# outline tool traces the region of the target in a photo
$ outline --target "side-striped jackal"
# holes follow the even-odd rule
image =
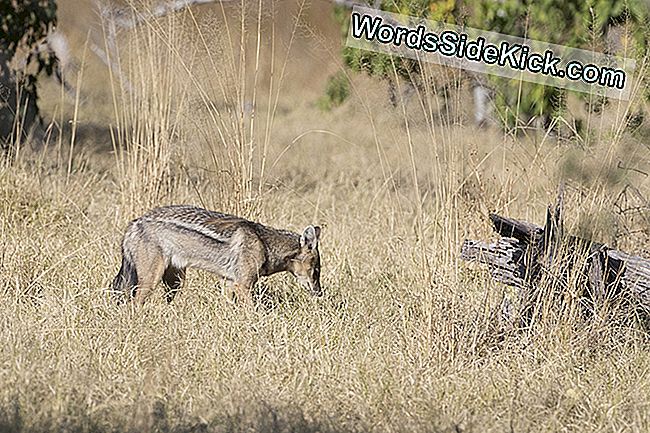
[[[234,290],[239,302],[252,303],[251,291],[253,286],[260,277],[284,271],[292,273],[300,284],[316,296],[321,296],[319,243],[320,227],[309,225],[301,234],[273,228],[238,217],[187,205],[177,205],[155,208],[129,223],[122,244],[122,262],[121,267],[112,284],[113,291],[142,304],[161,279],[166,289],[166,300],[171,302],[183,283],[186,269],[193,267],[205,270],[222,276]]]

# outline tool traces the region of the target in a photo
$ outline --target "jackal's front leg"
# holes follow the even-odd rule
[[[238,255],[234,280],[233,288],[239,303],[250,307],[254,306],[252,294],[252,290],[260,275],[260,268],[265,259],[265,247],[255,232],[245,228],[242,228],[235,234],[238,239],[239,251],[234,251]],[[241,247],[245,244],[245,248]]]
[[[142,261],[142,265],[138,269],[138,283],[135,294],[135,302],[141,305],[143,304],[151,292],[162,278],[165,269],[164,262],[162,255],[155,253],[145,257]]]

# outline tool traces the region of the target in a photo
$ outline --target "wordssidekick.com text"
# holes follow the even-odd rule
[[[463,61],[462,65],[481,64],[467,69],[482,67],[484,72],[513,77],[517,73],[522,71],[539,75],[541,80],[547,77],[622,91],[628,83],[628,77],[625,70],[608,64],[598,64],[573,57],[563,62],[562,54],[550,49],[538,52],[525,43],[514,42],[516,38],[505,36],[508,40],[489,40],[490,36],[499,35],[491,32],[485,32],[488,36],[481,35],[479,30],[473,29],[474,38],[461,30],[447,28],[437,32],[422,24],[412,27],[398,24],[398,21],[385,17],[386,13],[379,14],[367,13],[355,9],[352,13],[349,37],[348,41],[356,39],[370,43],[373,50],[383,52],[394,52],[396,48],[402,49],[397,53],[419,58],[418,54],[437,56],[423,58],[428,61],[451,64]],[[592,53],[591,60],[609,59],[600,53]],[[456,27],[437,23],[441,27]],[[559,87],[570,87],[570,85],[562,85]],[[573,49],[566,47],[568,52]],[[632,66],[634,61],[628,61]]]

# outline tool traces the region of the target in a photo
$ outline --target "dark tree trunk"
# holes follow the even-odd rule
[[[43,133],[42,120],[38,111],[36,91],[17,83],[15,73],[9,67],[9,57],[0,50],[0,146],[5,153],[15,151],[16,143],[23,142],[32,134],[32,145],[37,148],[41,146]]]

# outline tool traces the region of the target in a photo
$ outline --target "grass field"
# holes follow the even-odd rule
[[[351,74],[352,97],[342,106],[325,113],[316,106],[328,72],[337,71],[337,48],[321,43],[319,33],[288,20],[276,36],[265,15],[257,30],[257,8],[252,6],[244,25],[250,30],[245,59],[241,58],[238,15],[232,17],[231,36],[218,22],[221,9],[148,21],[122,41],[122,73],[133,89],[121,90],[119,78],[99,69],[88,52],[77,76],[84,97],[72,102],[51,82],[41,90],[46,118],[55,130],[45,153],[23,152],[0,166],[0,408],[0,431],[132,432],[435,432],[650,431],[650,354],[647,333],[632,320],[586,320],[569,292],[562,304],[549,301],[530,329],[516,329],[501,321],[501,302],[514,291],[490,280],[487,270],[459,261],[460,245],[465,238],[494,239],[486,215],[491,211],[541,223],[562,179],[566,182],[567,229],[649,258],[646,196],[650,198],[648,125],[633,133],[623,127],[628,105],[614,101],[600,115],[589,114],[590,133],[584,137],[559,138],[528,130],[518,134],[472,126],[466,89],[453,97],[422,93],[391,108],[383,84]],[[278,275],[260,282],[266,304],[254,311],[227,302],[214,275],[192,270],[179,297],[169,306],[163,300],[161,288],[143,308],[115,305],[105,292],[119,266],[121,237],[128,221],[154,205],[189,203],[245,216],[276,227],[297,231],[314,222],[324,227],[321,241],[323,298],[311,298],[289,276]],[[307,45],[323,50],[315,61]]]

